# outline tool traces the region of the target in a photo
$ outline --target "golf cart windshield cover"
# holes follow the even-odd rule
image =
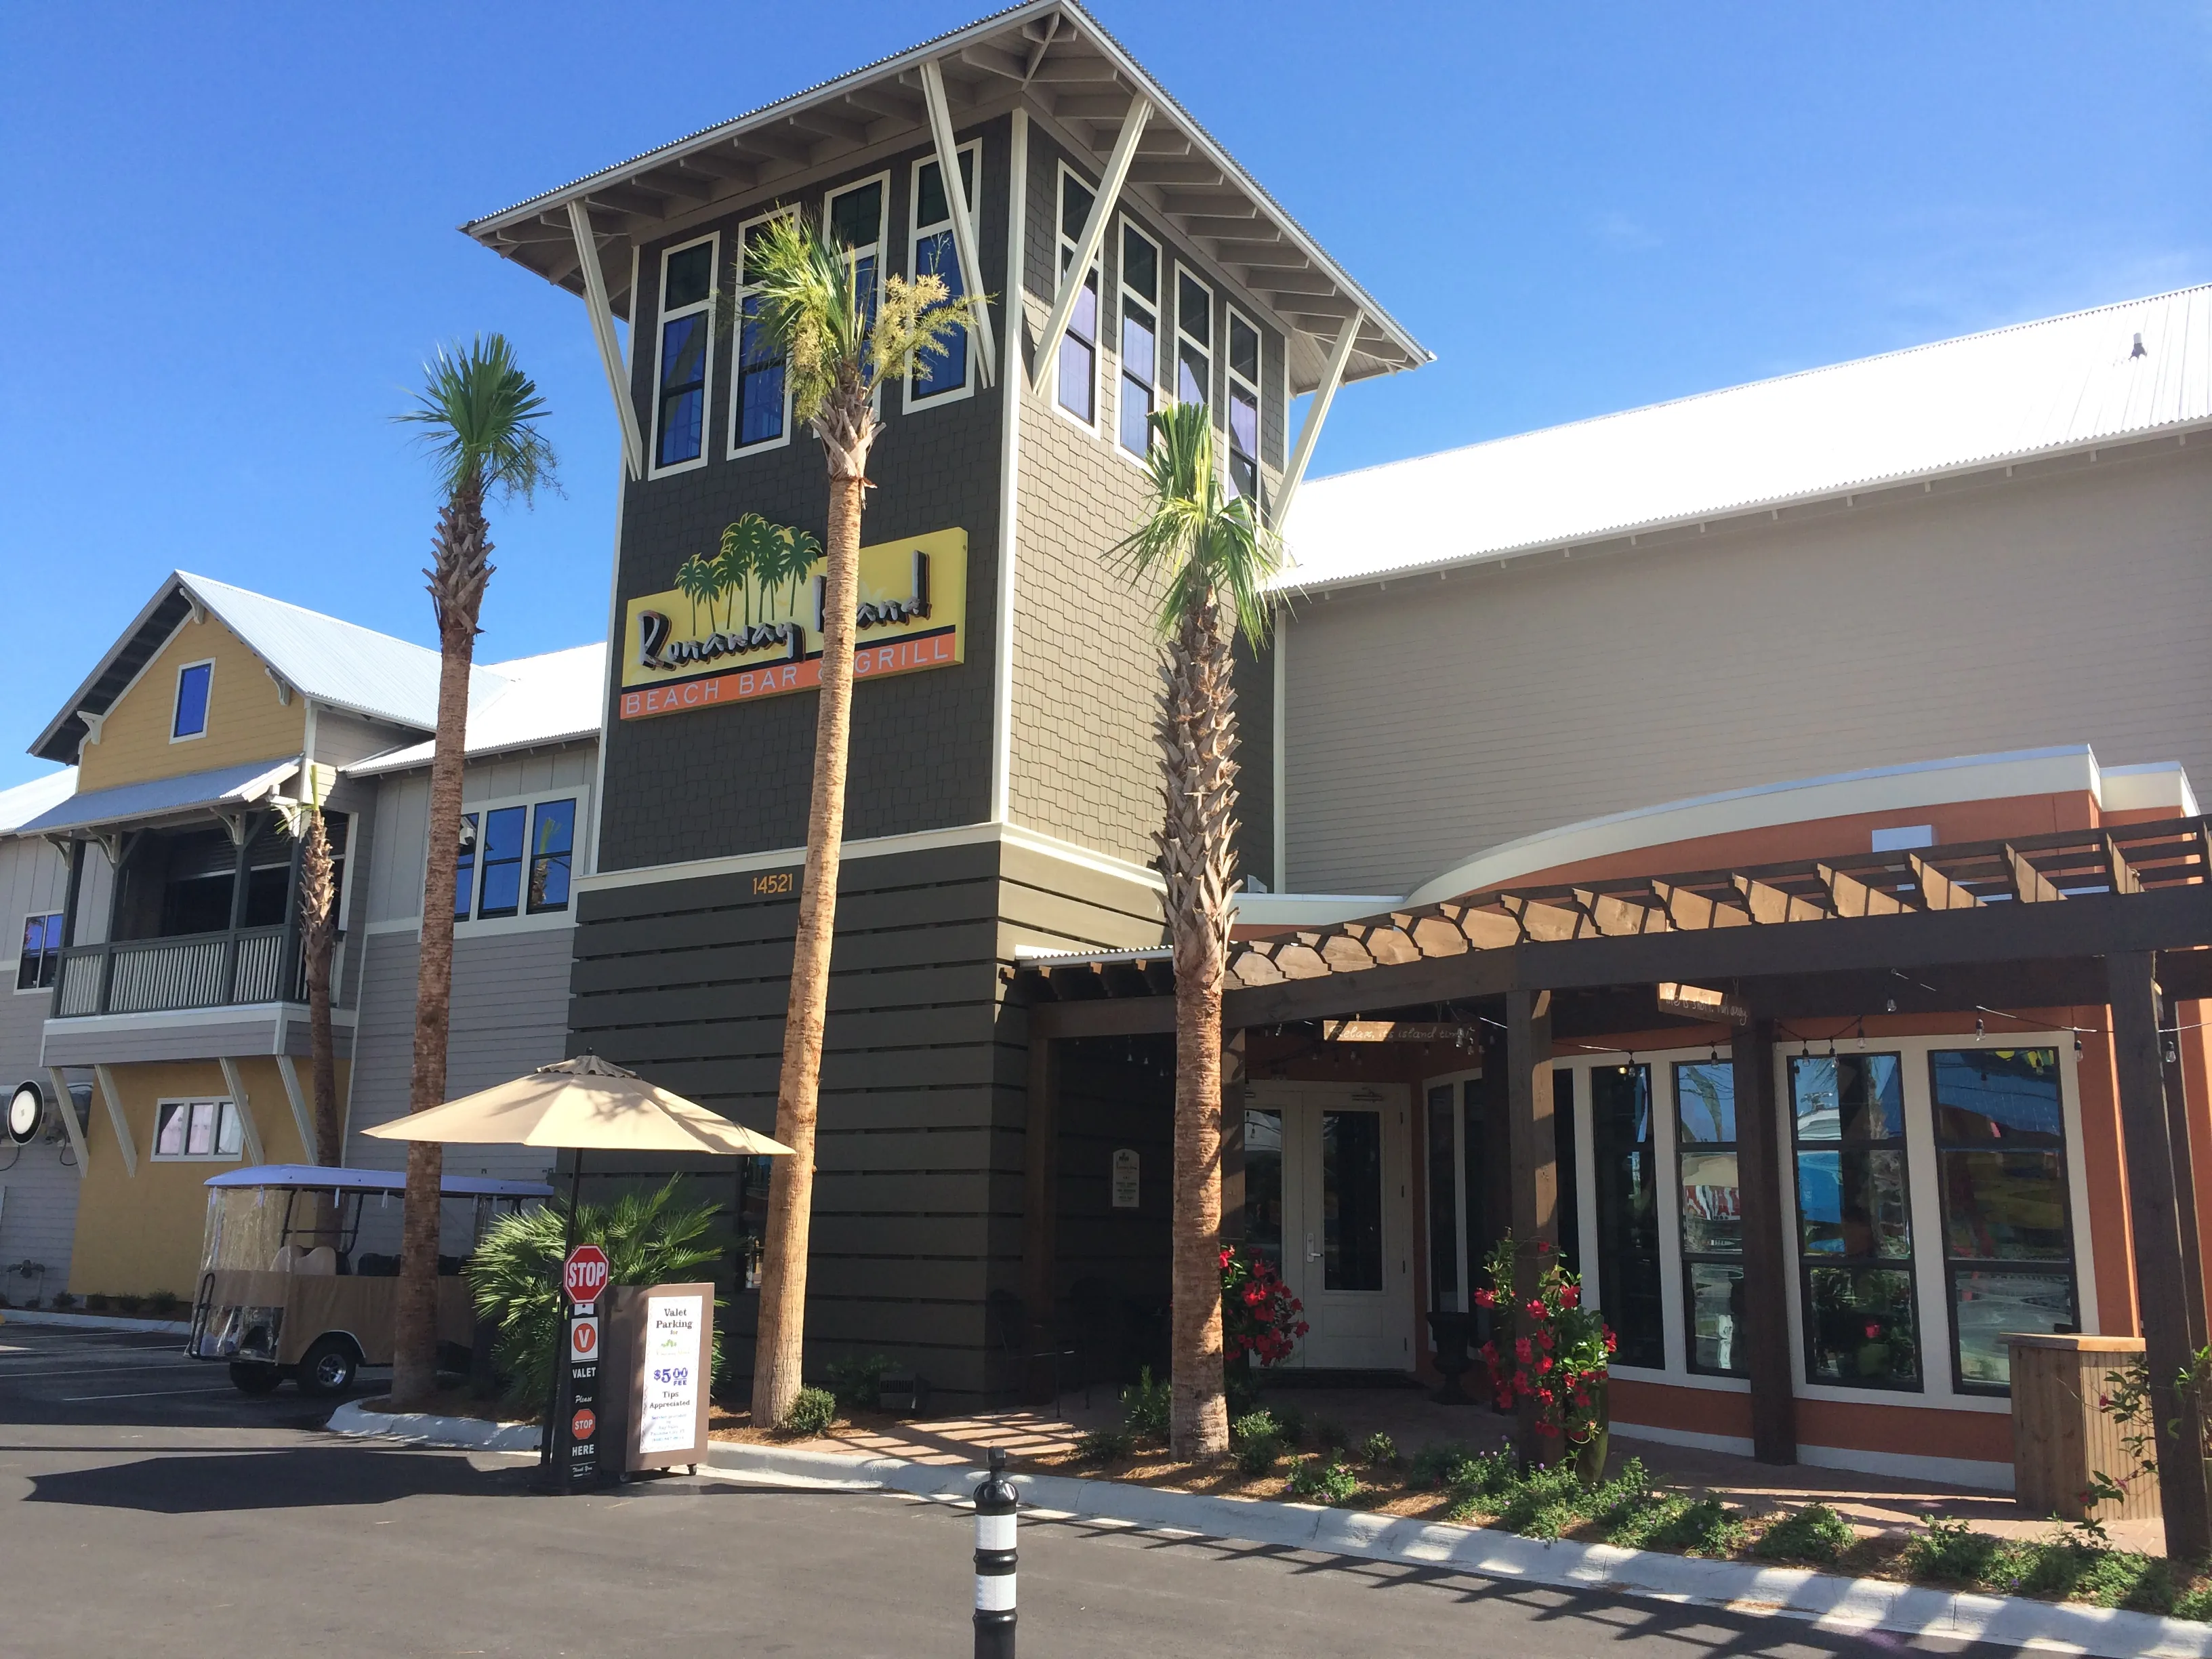
[[[257,1166],[225,1172],[209,1178],[204,1184],[211,1188],[253,1188],[398,1193],[405,1190],[405,1172],[291,1164]],[[447,1196],[550,1197],[553,1189],[545,1183],[449,1176],[441,1182],[441,1193]]]

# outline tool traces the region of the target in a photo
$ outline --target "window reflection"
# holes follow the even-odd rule
[[[1811,1381],[1870,1388],[1917,1389],[1921,1384],[1900,1057],[1893,1053],[1796,1056],[1789,1062],[1808,1376]]]

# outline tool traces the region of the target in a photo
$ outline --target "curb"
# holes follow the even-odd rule
[[[1133,1527],[1394,1562],[1566,1589],[1601,1590],[1755,1614],[1800,1619],[1827,1630],[1935,1636],[2039,1651],[2082,1654],[2102,1659],[2202,1659],[2212,1655],[2212,1626],[2126,1610],[1942,1590],[1936,1588],[1589,1544],[1534,1540],[1504,1533],[1294,1504],[1190,1494],[1110,1481],[1014,1474],[1024,1505],[1043,1517],[1108,1521]],[[933,1499],[968,1499],[983,1469],[722,1442],[700,1473],[855,1490],[884,1489]]]
[[[325,1425],[328,1431],[349,1437],[390,1438],[420,1446],[503,1452],[538,1453],[540,1431],[538,1425],[517,1423],[494,1423],[477,1419],[449,1417],[422,1413],[389,1413],[369,1411],[358,1400],[343,1402]]]
[[[33,1310],[0,1309],[0,1325],[11,1324],[71,1328],[90,1330],[148,1332],[187,1336],[191,1329],[189,1322],[161,1321]]]

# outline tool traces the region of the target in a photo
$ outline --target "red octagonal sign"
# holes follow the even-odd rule
[[[602,1248],[589,1243],[575,1246],[566,1258],[562,1285],[570,1302],[580,1304],[596,1304],[610,1277],[610,1263]]]

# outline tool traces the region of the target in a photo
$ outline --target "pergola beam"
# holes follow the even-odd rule
[[[1055,372],[1060,355],[1058,344],[1101,246],[1107,224],[1116,204],[1152,108],[1149,99],[1140,92],[1133,95],[1080,234],[1073,259],[1060,276],[1055,300],[1042,334],[1031,381],[1032,392],[1042,396],[1048,381]]]
[[[617,412],[627,466],[633,480],[644,476],[644,442],[635,406],[629,393],[627,369],[615,327],[603,270],[587,210],[580,199],[573,198],[567,204],[571,230],[585,280],[587,311]],[[636,295],[632,297],[633,310],[636,310]]]
[[[958,154],[939,65],[933,59],[921,64],[921,72],[927,117],[947,202],[952,212],[955,246],[965,293],[981,294],[982,270],[967,190],[958,167]],[[973,327],[982,384],[987,389],[996,383],[996,340],[988,305],[977,306]]]

